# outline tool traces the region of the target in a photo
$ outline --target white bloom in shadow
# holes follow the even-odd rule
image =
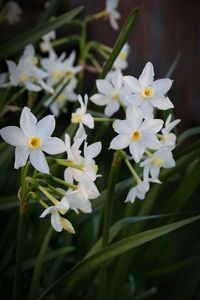
[[[113,29],[118,30],[119,27],[118,22],[119,18],[120,20],[120,14],[117,10],[119,0],[106,0],[106,5],[105,9],[108,15],[110,23]]]

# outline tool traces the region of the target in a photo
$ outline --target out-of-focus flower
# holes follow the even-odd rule
[[[159,119],[153,119],[143,120],[143,116],[140,109],[132,105],[127,108],[126,113],[126,120],[116,120],[113,124],[114,129],[119,135],[114,138],[111,142],[110,147],[112,149],[123,149],[129,146],[130,153],[137,164],[141,159],[144,153],[145,149],[149,148],[150,149],[156,149],[160,148],[161,144],[157,138],[156,134],[162,127],[163,121]]]
[[[142,111],[145,118],[153,118],[153,108],[157,108],[161,110],[166,110],[174,107],[171,101],[165,95],[170,89],[172,84],[172,80],[165,78],[166,79],[161,79],[154,81],[154,69],[152,63],[148,62],[138,80],[137,78],[130,76],[124,76],[123,79],[126,85],[131,89],[133,94],[127,97],[127,101],[132,104],[139,106]]]
[[[22,10],[18,4],[16,2],[12,1],[8,1],[4,6],[1,12],[0,13],[0,17],[1,19],[5,19],[9,22],[8,23],[12,25],[16,23],[20,20],[20,15],[22,14]]]
[[[83,125],[87,126],[88,128],[93,129],[94,127],[94,120],[91,114],[87,113],[88,95],[86,94],[85,93],[84,100],[79,94],[78,99],[78,100],[80,104],[80,108],[79,108],[73,113],[72,114],[71,122],[75,124],[79,124],[79,127],[74,138],[75,139],[76,139],[86,134],[85,130]]]
[[[91,101],[97,105],[102,106],[106,106],[104,111],[105,115],[109,117],[119,110],[120,106],[120,104],[125,105],[125,97],[129,95],[130,93],[130,89],[124,86],[123,83],[123,78],[122,74],[120,70],[118,70],[114,72],[108,78],[104,79],[105,80],[100,79],[96,81],[96,85],[99,92],[99,93],[93,95],[90,99]]]
[[[119,0],[106,0],[105,6],[105,11],[107,12],[110,22],[111,25],[113,29],[118,30],[119,27],[118,22],[119,18],[120,20],[120,14],[117,10]]]
[[[144,167],[144,178],[148,178],[150,172],[151,177],[154,179],[158,178],[160,171],[161,168],[171,168],[175,166],[175,162],[173,158],[172,151],[171,153],[172,148],[168,147],[161,147],[160,149],[152,154],[151,154],[141,163],[140,164],[141,167]]]
[[[66,105],[68,101],[71,102],[75,102],[78,98],[77,94],[75,93],[75,89],[78,81],[77,78],[72,78],[66,86],[62,91],[55,99],[52,103],[51,97],[46,101],[44,105],[49,108],[54,115],[54,116],[58,117],[62,111],[63,112],[65,113],[67,110],[67,109]],[[55,92],[60,89],[60,86],[57,86],[59,87],[55,89]]]
[[[127,42],[123,47],[118,56],[113,65],[113,69],[119,69],[123,70],[127,68],[128,66],[127,58],[130,50],[130,48]]]
[[[0,130],[0,134],[3,139],[9,144],[16,147],[15,152],[15,162],[14,167],[17,169],[25,165],[27,161],[28,157],[30,157],[30,161],[34,168],[40,172],[45,173],[49,173],[49,168],[43,151],[49,154],[57,154],[61,153],[65,151],[65,146],[64,142],[60,139],[56,137],[51,137],[52,134],[55,128],[55,120],[54,116],[50,115],[46,116],[38,122],[34,115],[33,115],[28,107],[24,107],[21,114],[20,121],[20,128],[15,126],[11,126],[5,127]]]
[[[160,141],[162,144],[163,145],[167,146],[171,146],[175,147],[176,137],[176,135],[172,133],[171,134],[171,130],[182,120],[178,119],[171,122],[172,116],[170,113],[165,123],[165,127],[161,130],[162,134],[160,137]]]
[[[61,203],[58,204],[58,205],[47,207],[40,216],[40,218],[44,218],[45,217],[49,214],[51,214],[51,224],[55,231],[60,232],[64,229],[65,230],[69,232],[75,234],[75,231],[71,223],[66,219],[61,217],[60,214],[64,210],[66,209],[66,206]]]
[[[56,34],[55,31],[52,31],[48,33],[42,37],[42,42],[40,43],[40,47],[41,51],[45,53],[46,52],[52,53],[53,55],[54,51],[54,50],[51,44],[51,41],[55,39],[56,38]]]
[[[128,194],[126,198],[125,202],[129,202],[133,203],[135,201],[136,197],[142,200],[144,199],[147,192],[149,191],[150,185],[148,181],[142,181],[138,183],[135,187],[131,188],[131,189]]]
[[[75,77],[77,73],[78,73],[82,70],[82,66],[74,66],[75,61],[76,57],[75,51],[73,51],[69,56],[68,58],[65,58],[65,53],[64,53],[59,57],[53,55],[48,58],[41,59],[41,64],[44,69],[48,72],[48,76],[47,83],[51,86],[55,85],[63,79],[68,77],[69,82]]]

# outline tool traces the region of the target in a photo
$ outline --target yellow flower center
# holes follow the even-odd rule
[[[33,149],[37,149],[41,147],[42,145],[42,139],[39,137],[33,137],[29,139],[28,143],[29,147]]]
[[[154,92],[152,88],[150,87],[145,87],[142,92],[142,93],[143,98],[149,98],[153,96]]]
[[[81,116],[75,113],[72,113],[72,115],[71,122],[74,123],[80,123],[81,121]]]
[[[63,105],[65,102],[65,98],[64,94],[60,94],[56,99],[57,102],[61,105]]]
[[[131,135],[131,139],[134,141],[138,141],[142,139],[142,135],[140,131],[138,130],[136,130],[132,132]]]
[[[67,79],[72,79],[74,77],[74,73],[71,71],[67,71],[66,74]]]
[[[114,90],[113,90],[111,94],[112,100],[118,100],[119,99],[119,95],[118,91]]]
[[[119,55],[119,58],[124,61],[125,60],[127,59],[127,52],[125,51],[121,51]]]
[[[158,156],[154,158],[152,162],[152,165],[156,167],[162,167],[162,166],[164,162],[159,156]]]
[[[53,73],[51,74],[53,79],[55,80],[59,80],[63,77],[63,73],[59,70],[55,70],[51,72]]]
[[[20,78],[20,82],[22,82],[22,83],[27,80],[29,79],[29,75],[27,73],[23,72],[20,74],[19,80]]]

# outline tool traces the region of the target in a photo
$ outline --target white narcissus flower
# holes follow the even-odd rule
[[[25,165],[27,161],[28,157],[30,157],[30,161],[34,168],[40,172],[45,173],[49,173],[49,168],[43,151],[49,154],[57,154],[61,153],[65,151],[65,146],[64,142],[60,139],[56,137],[51,137],[52,134],[55,128],[55,119],[53,115],[49,115],[45,117],[38,122],[34,115],[33,115],[28,107],[24,107],[21,114],[20,121],[20,128],[15,126],[11,126],[5,127],[0,130],[0,134],[4,141],[9,144],[16,147],[15,152],[15,161],[14,168],[17,169]]]
[[[172,80],[165,78],[166,79],[161,79],[154,81],[154,69],[152,63],[148,62],[138,80],[137,78],[130,76],[124,76],[123,79],[126,85],[131,89],[133,94],[127,97],[127,101],[131,104],[133,104],[140,107],[145,118],[153,118],[153,108],[157,108],[161,110],[166,110],[174,107],[174,106],[167,96],[165,96],[171,87],[172,83]]]
[[[42,37],[42,41],[43,40],[40,44],[40,48],[42,52],[50,52],[48,53],[54,52],[54,51],[51,44],[51,40],[54,40],[56,38],[56,34],[55,31],[52,31],[48,33]]]
[[[123,78],[122,74],[120,70],[117,70],[110,75],[105,79],[104,80],[100,79],[96,81],[96,85],[99,93],[93,95],[90,99],[91,101],[97,105],[102,106],[106,106],[104,112],[107,117],[109,117],[119,110],[120,106],[120,102],[121,103],[125,105],[125,96],[129,95],[130,93],[130,89],[123,86]]]
[[[61,217],[59,213],[62,213],[63,209],[67,211],[66,207],[67,206],[62,203],[60,203],[57,205],[48,207],[48,208],[44,210],[42,214],[41,213],[40,218],[44,218],[45,217],[49,214],[51,214],[51,224],[55,231],[60,232],[64,229],[70,233],[76,234],[75,233],[75,231],[71,223],[66,219]]]
[[[115,9],[117,9],[119,0],[106,0],[105,6],[106,4],[105,11],[107,12],[110,22],[111,25],[113,29],[118,30],[119,27],[118,22],[119,18],[120,20],[120,13]]]
[[[79,149],[85,137],[80,138],[79,140],[75,141],[73,145],[71,147],[70,137],[66,133],[65,137],[65,141],[68,158],[68,160],[72,161],[72,163],[77,164],[82,166],[82,170],[80,170],[70,167],[67,168],[64,173],[64,178],[66,182],[73,184],[73,180],[76,180],[77,182],[85,180],[91,181],[95,181],[97,176],[97,169],[98,169],[95,163],[94,159],[100,152],[102,147],[100,142],[98,142],[88,146],[86,142],[85,141],[84,148],[84,156],[85,157],[81,156],[81,152]]]
[[[148,181],[142,181],[138,183],[135,187],[131,188],[131,189],[128,194],[126,198],[125,202],[129,202],[133,203],[135,201],[136,197],[142,200],[144,199],[147,192],[149,191],[150,185]]]
[[[159,175],[161,167],[162,168],[171,168],[175,166],[175,162],[173,158],[172,151],[171,153],[172,148],[168,147],[161,147],[159,150],[150,155],[141,163],[140,162],[140,167],[144,167],[144,177],[145,179],[149,177],[149,172],[153,179],[157,179]]]
[[[128,66],[127,58],[130,50],[130,48],[127,42],[123,47],[118,56],[113,65],[113,69],[119,69],[123,70],[127,68]]]
[[[68,101],[70,102],[74,102],[76,101],[78,96],[77,95],[74,90],[75,90],[78,81],[77,78],[72,78],[66,86],[62,91],[55,99],[52,103],[52,97],[51,97],[45,102],[44,106],[49,107],[50,111],[54,114],[55,117],[58,117],[62,111],[63,112],[66,113],[67,109],[66,105]],[[59,87],[55,89],[55,94],[56,92],[56,91],[61,89],[61,86],[57,86]]]
[[[8,23],[12,25],[16,23],[20,20],[20,15],[22,14],[22,10],[18,4],[16,2],[12,1],[8,1],[5,5],[0,13],[1,17],[5,17],[3,18],[7,19]]]
[[[114,138],[111,142],[110,147],[112,149],[123,149],[129,146],[130,153],[137,164],[141,159],[144,153],[145,149],[149,148],[150,149],[156,149],[160,148],[161,144],[155,134],[162,129],[163,121],[159,119],[151,119],[143,121],[143,117],[141,111],[136,107],[132,105],[127,108],[126,113],[126,120],[116,120],[113,124],[114,129],[119,135]]]
[[[161,130],[162,134],[160,138],[160,142],[161,142],[163,146],[174,146],[175,148],[176,139],[176,135],[172,133],[171,134],[171,130],[182,120],[178,119],[171,122],[172,116],[170,113],[165,123],[165,127]]]
[[[79,124],[79,127],[74,138],[74,140],[75,140],[86,134],[83,125],[84,125],[91,129],[95,128],[94,127],[94,120],[91,114],[87,113],[88,95],[86,94],[85,93],[84,100],[79,94],[78,99],[78,100],[80,104],[80,108],[79,108],[73,113],[72,114],[71,122],[75,124]]]
[[[69,205],[69,207],[77,213],[78,213],[78,209],[85,213],[91,213],[92,209],[91,204],[89,200],[95,199],[96,198],[100,195],[98,190],[95,184],[92,182],[85,180],[78,183],[78,189],[73,191],[74,190],[68,190],[65,195],[62,199],[62,203],[65,205]]]

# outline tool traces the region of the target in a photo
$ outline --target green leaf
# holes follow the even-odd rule
[[[183,142],[189,138],[200,134],[200,127],[193,127],[195,128],[191,128],[185,131],[178,137],[177,141],[178,141],[177,143],[177,147],[179,147]]]
[[[39,297],[39,299],[44,299],[52,290],[61,285],[67,284],[67,291],[69,292],[78,280],[83,277],[91,271],[99,266],[103,263],[132,249],[164,235],[165,235],[186,225],[196,221],[200,220],[200,215],[190,218],[168,225],[163,226],[150,230],[125,238],[106,247],[102,250],[86,259],[82,261],[69,271],[62,276]]]
[[[41,24],[49,20],[56,12],[58,8],[61,3],[61,0],[51,0],[49,3],[49,4],[42,15],[39,20],[39,24]]]
[[[73,19],[77,14],[79,14],[83,7],[81,6],[80,6],[63,15],[43,24],[39,25],[33,29],[23,33],[0,47],[0,60],[5,59],[10,56],[23,49],[23,47],[29,43],[34,43],[44,35],[53,30],[67,23]]]

